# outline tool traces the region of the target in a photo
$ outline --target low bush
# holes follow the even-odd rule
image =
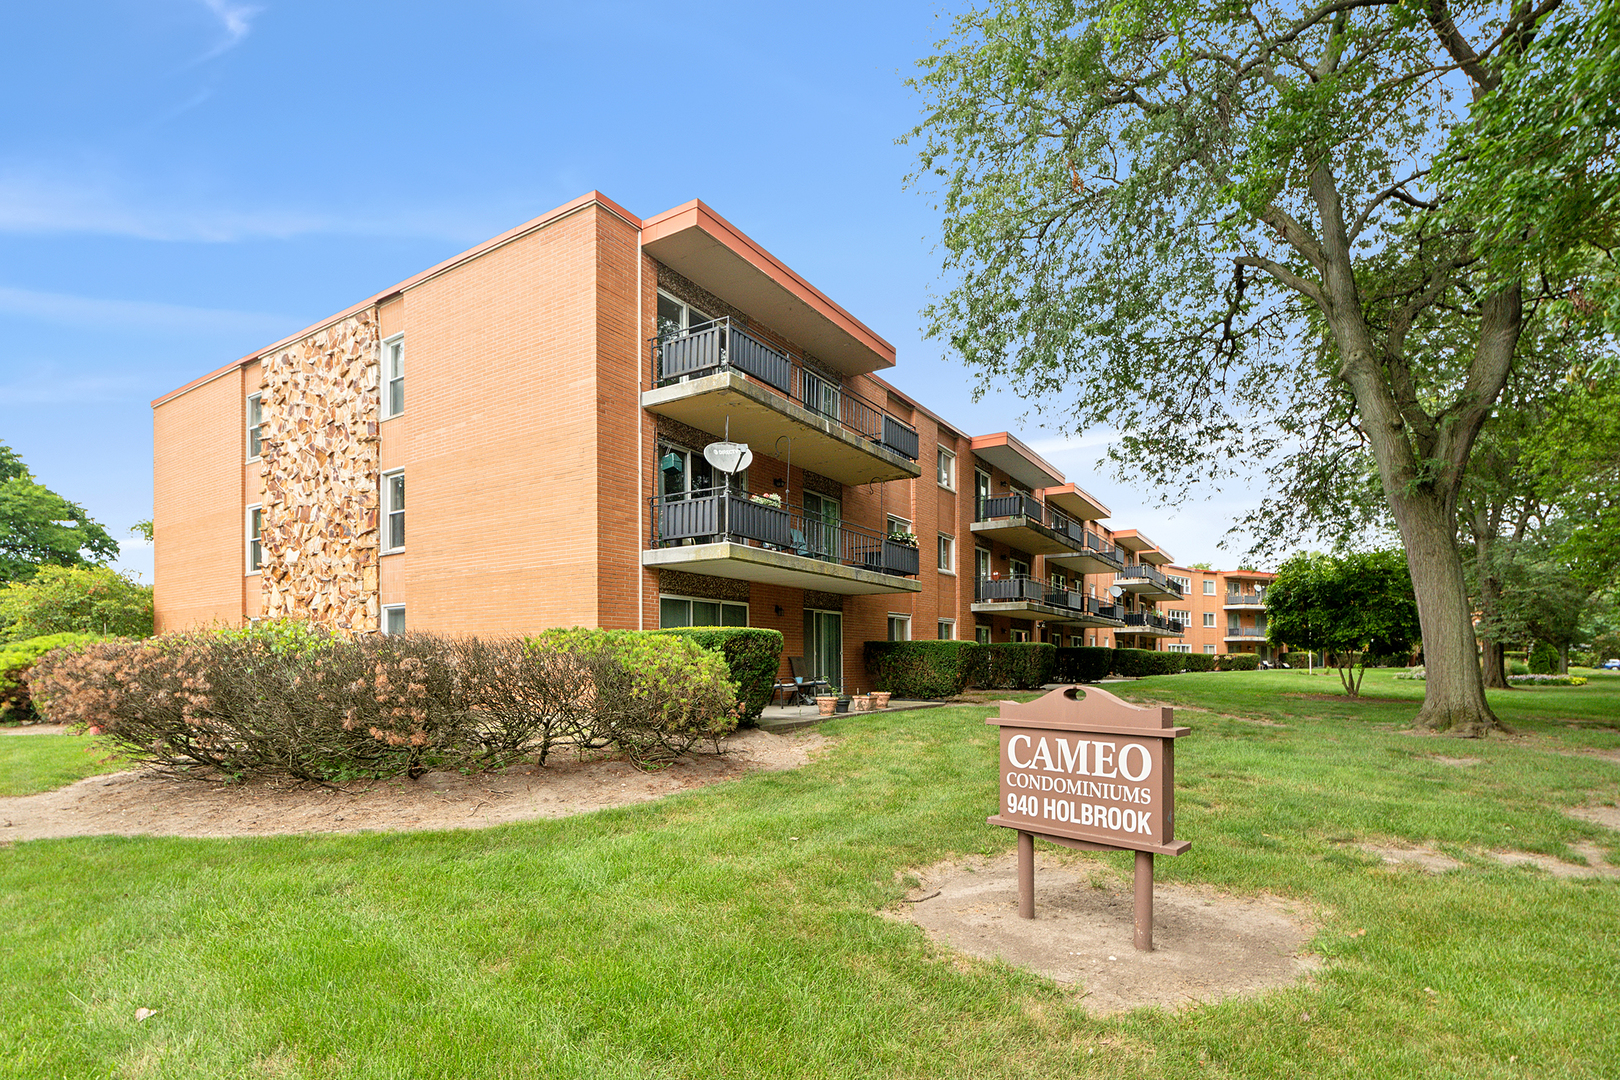
[[[0,639],[15,642],[46,635],[72,633],[143,637],[153,632],[153,588],[107,567],[82,565],[70,567],[47,565],[39,567],[30,579],[0,584]]]
[[[1216,670],[1216,663],[1217,657],[1213,654],[1189,654],[1182,654],[1186,671],[1195,672],[1208,672]]]
[[[1123,677],[1142,677],[1178,673],[1186,669],[1187,654],[1138,649],[1115,649],[1114,654],[1114,674]]]
[[[39,658],[57,649],[102,640],[99,635],[72,633],[52,633],[0,646],[0,723],[34,723],[40,718],[33,706],[26,675]]]
[[[534,753],[542,763],[554,746],[617,747],[639,764],[684,751],[702,738],[717,737],[735,724],[735,688],[726,676],[724,658],[684,639],[631,632],[557,631],[534,640],[446,638],[420,633],[343,638],[297,624],[273,624],[241,630],[189,632],[136,641],[102,641],[45,655],[27,678],[42,716],[81,728],[98,727],[126,756],[182,775],[236,778],[273,774],[328,783],[363,776],[418,775],[431,768],[481,769],[500,767]]]
[[[1052,680],[1056,662],[1057,647],[1048,643],[1024,642],[983,644],[979,669],[974,682],[985,689],[1037,690]]]
[[[959,694],[975,681],[980,672],[983,645],[968,641],[919,640],[915,641],[866,641],[863,648],[864,666],[874,688],[889,691],[894,697],[922,700],[942,700]]]
[[[1508,680],[1512,685],[1571,686],[1587,685],[1588,679],[1584,676],[1550,673],[1534,673],[1530,674],[1510,676]]]
[[[1222,654],[1219,658],[1219,670],[1226,671],[1252,671],[1258,669],[1259,659],[1258,654],[1248,653],[1230,654]]]
[[[1096,682],[1108,676],[1113,668],[1113,649],[1100,647],[1073,647],[1056,649],[1054,677],[1056,681],[1068,683],[1089,683]]]
[[[750,724],[757,720],[770,699],[780,667],[785,638],[779,631],[759,628],[725,627],[718,628],[689,627],[662,630],[657,633],[688,638],[703,647],[720,653],[725,659],[730,678],[737,686],[740,723]]]
[[[1505,665],[1507,672],[1509,676],[1530,674],[1529,665],[1521,660],[1510,660]]]

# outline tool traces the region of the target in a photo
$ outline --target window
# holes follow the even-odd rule
[[[1171,581],[1176,583],[1184,594],[1190,591],[1191,580],[1185,577],[1168,574],[1165,576]]]
[[[1214,579],[1203,579],[1203,594],[1212,596],[1216,594],[1216,583]]]
[[[699,329],[714,320],[710,315],[660,290],[658,294],[658,305],[657,312],[659,337],[666,337],[679,332]]]
[[[991,573],[991,553],[987,548],[975,547],[975,567],[978,580],[989,580]]]
[[[911,641],[911,619],[909,615],[897,614],[890,614],[888,618],[888,641]]]
[[[405,545],[405,482],[402,470],[382,475],[383,495],[384,530],[382,551],[386,553],[402,550]]]
[[[982,519],[986,500],[991,496],[991,478],[988,473],[975,469],[975,520]]]
[[[938,537],[938,570],[943,573],[955,573],[955,543],[954,538],[941,533]]]
[[[695,494],[707,494],[714,486],[713,470],[702,454],[669,444],[661,444],[658,449],[661,480],[660,493],[666,501],[678,501]]]
[[[887,534],[891,536],[898,535],[912,535],[912,522],[891,514],[887,516]]]
[[[404,634],[406,627],[406,610],[405,605],[385,605],[382,609],[381,632],[388,635]]]
[[[1192,647],[1187,644],[1182,644],[1172,643],[1167,646],[1167,651],[1177,653],[1190,653]]]
[[[1027,578],[1029,575],[1029,563],[1021,559],[1011,558],[1009,565],[1009,573],[1013,578],[1022,577]]]
[[[939,640],[955,640],[955,625],[954,620],[942,619],[937,622],[937,636]]]
[[[1030,641],[1030,632],[1027,630],[1013,628],[1009,632],[1011,641],[1017,643],[1026,643]]]
[[[987,644],[991,643],[991,627],[987,625],[975,625],[975,641],[981,644]]]
[[[1203,626],[1206,628],[1216,628],[1216,615],[1212,612],[1205,612],[1203,615]]]
[[[805,658],[811,676],[828,680],[831,686],[843,688],[842,663],[842,612],[806,609],[804,615]]]
[[[263,516],[261,505],[255,505],[248,508],[247,513],[246,546],[246,559],[247,573],[251,574],[261,572],[263,563],[262,552]]]
[[[696,626],[722,626],[745,627],[749,625],[749,609],[747,604],[662,595],[660,599],[660,628]]]
[[[1180,622],[1183,626],[1187,626],[1191,624],[1191,611],[1183,610],[1167,609],[1166,614],[1169,619]]]
[[[389,418],[400,415],[404,408],[403,334],[399,334],[385,340],[383,344],[383,367],[385,386],[383,406],[383,418]]]
[[[1051,576],[1050,583],[1054,589],[1067,590],[1067,578],[1063,573],[1054,571]]]
[[[942,447],[938,450],[937,473],[937,480],[938,486],[955,491],[956,455]]]
[[[246,398],[246,409],[247,457],[249,461],[256,460],[261,457],[263,416],[262,407],[262,394],[256,393]]]
[[[1215,654],[1216,650],[1216,646],[1212,644],[1207,644],[1203,646],[1203,652],[1206,654]]]
[[[809,557],[835,562],[839,560],[841,527],[841,501],[807,491],[801,494],[804,513],[806,553]]]
[[[1070,647],[1075,648],[1084,647],[1084,639],[1079,635],[1072,635],[1070,638]]]

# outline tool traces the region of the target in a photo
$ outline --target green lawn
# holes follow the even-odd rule
[[[1337,680],[1284,671],[1171,676],[1109,687],[1128,697],[1175,702],[1196,733],[1178,746],[1178,835],[1194,842],[1187,856],[1159,861],[1159,879],[1292,896],[1315,914],[1325,968],[1310,985],[1173,1013],[1148,1009],[1101,1021],[1085,1014],[1077,991],[995,963],[950,962],[915,929],[877,916],[907,889],[901,872],[956,854],[1006,851],[1013,836],[982,824],[996,804],[995,745],[982,706],[838,718],[822,728],[842,741],[808,769],[758,776],[633,808],[475,832],[209,841],[103,838],[18,844],[0,854],[0,1076],[669,1077],[1122,1077],[1613,1076],[1620,1045],[1620,883],[1555,879],[1471,854],[1498,846],[1565,855],[1572,840],[1595,839],[1620,861],[1619,836],[1560,813],[1578,802],[1620,800],[1620,768],[1608,760],[1555,751],[1620,744],[1620,678],[1600,676],[1588,687],[1507,692],[1496,705],[1524,737],[1466,743],[1404,734],[1422,687],[1369,673],[1364,701],[1330,697]],[[1426,843],[1465,860],[1467,868],[1440,877],[1386,867],[1348,842],[1395,839]],[[1468,769],[1436,761],[1438,754],[1484,759]]]
[[[128,764],[109,752],[92,737],[51,734],[22,734],[0,733],[0,796],[26,795],[55,789],[85,777],[127,768]]]

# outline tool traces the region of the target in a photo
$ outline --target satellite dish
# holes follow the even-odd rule
[[[1108,593],[1116,599],[1123,595],[1124,590],[1119,585],[1109,586]]]
[[[1260,595],[1264,594],[1266,590],[1266,586],[1262,584],[1257,584],[1255,587],[1255,592]]]
[[[747,468],[751,463],[753,456],[748,444],[723,441],[709,444],[703,452],[704,459],[716,469],[727,474],[733,474]]]

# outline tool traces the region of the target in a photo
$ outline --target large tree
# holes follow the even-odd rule
[[[0,441],[0,584],[31,579],[41,565],[74,566],[105,562],[117,556],[120,546],[83,509],[36,481],[14,450]]]
[[[1311,7],[1232,0],[1014,0],[962,16],[913,82],[927,101],[914,183],[938,183],[948,290],[926,309],[927,327],[983,372],[983,384],[1003,386],[1057,411],[1066,427],[1116,426],[1115,462],[1149,485],[1184,485],[1257,460],[1276,462],[1275,482],[1295,507],[1354,497],[1357,477],[1341,463],[1370,453],[1415,585],[1428,673],[1418,725],[1473,736],[1499,726],[1485,699],[1456,532],[1458,499],[1473,448],[1509,375],[1526,318],[1539,305],[1567,298],[1578,274],[1610,266],[1603,258],[1570,258],[1613,220],[1590,212],[1583,141],[1566,139],[1532,164],[1562,171],[1561,214],[1548,214],[1544,195],[1499,180],[1525,164],[1513,122],[1546,88],[1530,86],[1538,35],[1551,32],[1565,50],[1592,49],[1591,12],[1570,0],[1473,2],[1453,8],[1444,0],[1331,0]],[[1613,111],[1606,101],[1572,119],[1576,127]],[[1612,4],[1602,8],[1605,42],[1615,38]]]

